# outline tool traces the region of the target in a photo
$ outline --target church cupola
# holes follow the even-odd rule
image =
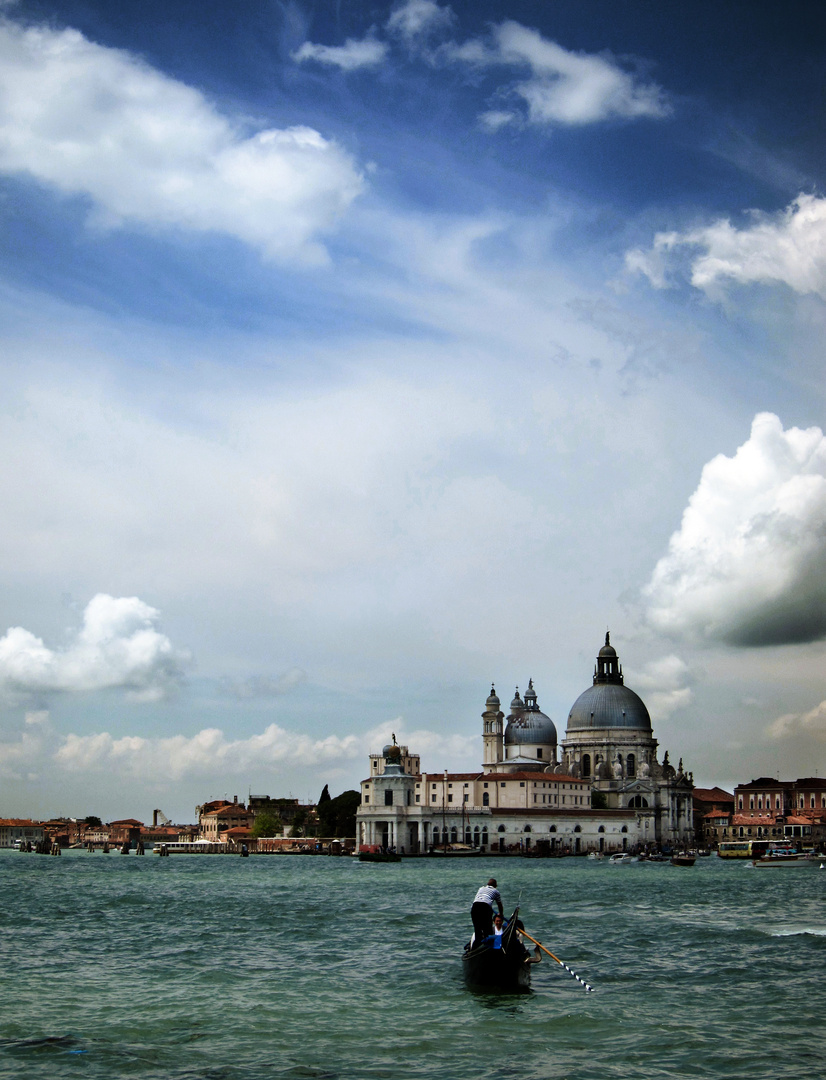
[[[606,631],[605,643],[598,653],[596,666],[593,681],[594,685],[603,684],[623,685],[623,675],[616,651],[610,643],[610,633]]]

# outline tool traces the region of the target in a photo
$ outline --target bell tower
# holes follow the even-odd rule
[[[483,767],[488,768],[497,764],[502,761],[504,755],[503,732],[503,723],[504,715],[500,708],[500,700],[496,694],[494,686],[492,684],[491,692],[486,701],[486,707],[482,715],[483,723]]]

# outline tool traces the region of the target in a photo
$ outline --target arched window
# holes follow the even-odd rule
[[[485,791],[483,794],[483,799],[482,806],[490,806],[490,797],[489,792]]]
[[[649,804],[645,797],[638,795],[631,798],[628,804],[629,808],[647,808]]]
[[[576,825],[574,829],[575,834],[576,833],[581,833],[582,830],[580,825]]]
[[[605,833],[605,828],[604,826],[600,826],[598,830],[598,833]]]
[[[591,758],[589,754],[584,754],[582,758],[582,778],[588,778],[591,774]]]
[[[438,844],[440,841],[440,832],[438,827],[434,827],[433,831],[432,838],[434,844]]]
[[[457,826],[452,826],[450,831],[451,841],[454,844],[457,840]]]
[[[504,833],[506,831],[506,827],[504,825],[500,825],[498,828],[498,832],[500,833]]]
[[[551,825],[549,829],[550,834],[551,833],[555,833],[557,832],[557,828],[555,825]]]
[[[527,833],[529,833],[533,830],[531,830],[531,826],[527,823],[524,827],[523,831]]]
[[[626,773],[627,777],[632,778],[635,776],[636,764],[634,753],[627,756],[626,767]]]
[[[629,831],[628,830],[627,826],[624,825],[621,830],[621,833],[626,833]]]

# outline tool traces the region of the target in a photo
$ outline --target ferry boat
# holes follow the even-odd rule
[[[235,848],[223,842],[213,842],[199,839],[191,842],[165,842],[154,845],[153,852],[157,855],[188,854],[237,854]]]

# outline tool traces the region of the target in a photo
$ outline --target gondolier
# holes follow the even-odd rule
[[[503,907],[501,895],[497,888],[496,878],[491,878],[486,885],[481,887],[478,891],[471,907],[471,916],[474,928],[475,940],[477,944],[493,933],[493,907],[495,903],[501,916],[503,913]]]

